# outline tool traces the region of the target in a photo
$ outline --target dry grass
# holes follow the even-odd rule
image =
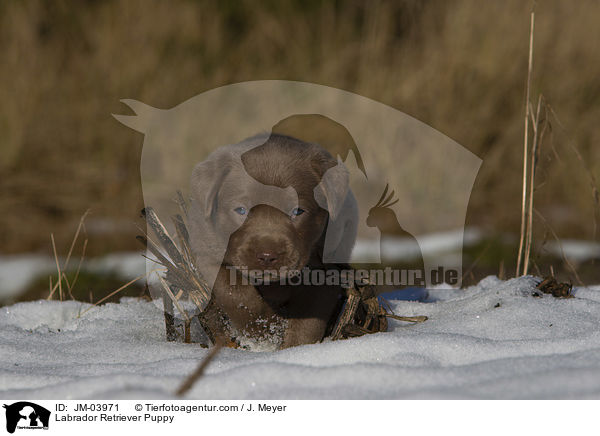
[[[545,134],[548,129],[548,109],[542,94],[538,95],[537,109],[534,111],[530,101],[531,81],[533,66],[533,53],[535,22],[535,12],[532,10],[529,39],[529,49],[525,104],[524,127],[523,156],[523,169],[521,227],[517,262],[516,275],[528,275],[531,257],[533,237],[533,222],[535,183],[535,177],[541,149]],[[533,134],[531,149],[529,145],[530,130],[529,125],[530,120]]]
[[[530,242],[531,233],[530,232],[531,227],[528,217],[531,217],[531,211],[527,208],[528,190],[529,184],[533,185],[533,177],[528,175],[529,143],[530,94],[532,69],[533,65],[533,43],[535,19],[535,13],[531,12],[531,20],[529,40],[529,50],[527,75],[525,104],[524,127],[523,164],[523,169],[521,221],[520,237],[517,264],[516,276],[521,275],[521,267],[523,259],[523,251],[526,244]],[[527,252],[524,263],[527,264],[529,257]],[[527,268],[524,264],[523,269],[523,274],[527,273]],[[528,177],[532,177],[531,183]]]
[[[80,234],[83,230],[84,235],[86,234],[85,227],[85,220],[89,212],[89,209],[81,217],[66,258],[62,267],[60,265],[59,257],[58,257],[54,235],[52,232],[51,237],[52,249],[57,269],[57,276],[56,283],[53,285],[52,275],[49,279],[50,284],[49,291],[48,300],[52,299],[58,286],[60,302],[63,300],[63,290],[62,285],[64,280],[70,297],[73,299],[72,289],[76,284],[83,261],[85,257],[88,242],[88,238],[84,236],[82,251],[76,272],[72,282],[69,282],[66,272],[76,244]]]
[[[68,293],[69,299],[74,300],[78,299],[74,295],[75,287],[81,271],[81,268],[85,258],[88,241],[86,234],[85,221],[89,211],[86,211],[81,217],[67,255],[62,265],[56,248],[54,234],[51,234],[51,241],[56,268],[57,272],[55,280],[51,274],[49,277],[49,286],[47,300],[52,300],[55,296],[57,289],[59,301],[64,301],[67,297],[63,290],[63,285]],[[92,300],[92,296],[90,293],[90,300],[91,306],[78,315],[81,316],[90,310],[108,300],[142,279],[146,279],[149,275],[162,269],[158,268],[147,273],[141,275],[120,286],[116,290],[107,293],[103,291],[104,296],[94,303]],[[78,241],[81,234],[83,234],[82,250],[75,273],[71,281],[66,273],[69,271],[69,264]],[[85,292],[77,292],[77,295],[85,295]]]

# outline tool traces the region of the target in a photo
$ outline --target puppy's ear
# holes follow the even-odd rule
[[[197,202],[199,211],[207,218],[211,216],[217,205],[217,196],[221,185],[230,168],[228,156],[220,156],[216,158],[210,158],[196,165],[192,172],[191,181],[191,191],[193,200]]]
[[[342,161],[338,158],[337,164],[331,159],[325,163],[325,171],[319,184],[314,189],[314,196],[319,206],[329,211],[331,220],[336,220],[341,210],[348,192],[349,186],[349,173]]]

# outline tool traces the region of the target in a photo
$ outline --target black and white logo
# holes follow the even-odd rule
[[[48,429],[51,412],[43,407],[31,402],[21,401],[23,402],[17,402],[10,405],[2,405],[6,410],[6,430],[10,433],[14,433],[16,429]]]

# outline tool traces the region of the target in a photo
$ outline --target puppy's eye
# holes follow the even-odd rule
[[[246,208],[242,207],[239,207],[233,210],[240,215],[246,215],[247,213],[247,212]]]
[[[292,210],[291,215],[292,217],[301,215],[302,214],[306,211],[298,207]]]

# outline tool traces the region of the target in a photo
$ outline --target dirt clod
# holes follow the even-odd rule
[[[550,294],[557,298],[573,298],[572,291],[572,283],[560,283],[553,277],[546,277],[535,287],[545,294]],[[541,293],[534,291],[532,295],[535,297],[541,297]]]

